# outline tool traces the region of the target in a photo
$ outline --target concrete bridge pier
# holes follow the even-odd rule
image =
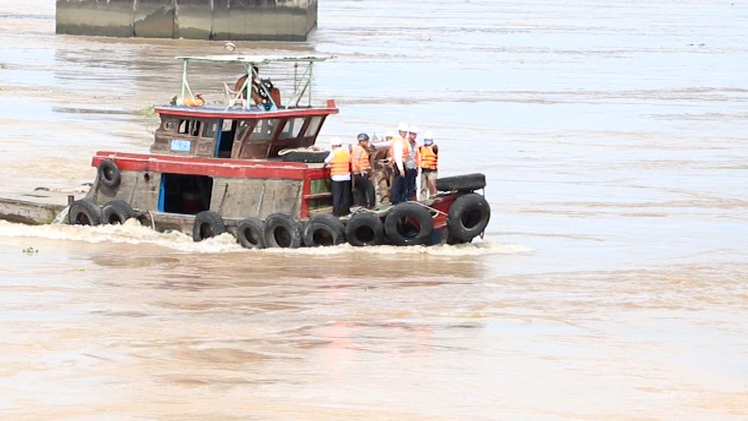
[[[176,38],[223,40],[261,40],[306,41],[308,34],[317,26],[317,0],[56,0],[56,30],[57,34],[92,35],[119,37]]]

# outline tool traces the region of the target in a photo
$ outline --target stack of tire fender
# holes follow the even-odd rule
[[[363,212],[352,215],[346,224],[330,214],[319,214],[302,223],[295,217],[282,213],[271,214],[263,221],[253,217],[245,218],[237,224],[235,235],[237,242],[248,249],[313,247],[341,245],[347,242],[356,247],[390,244],[398,246],[422,245],[440,241],[433,239],[435,211],[417,202],[403,202],[392,207],[383,219],[373,213]],[[483,233],[490,219],[490,207],[485,198],[473,191],[485,187],[485,177],[481,173],[462,176],[437,179],[437,189],[441,191],[460,192],[447,213],[447,243],[454,244],[469,242]],[[72,203],[69,210],[67,222],[72,225],[120,224],[131,218],[137,218],[138,214],[123,200],[113,200],[100,207],[87,198]],[[211,210],[196,214],[192,235],[194,241],[200,241],[228,232],[227,228],[219,214]],[[113,171],[107,172],[103,164],[99,169],[101,179],[107,178],[108,184],[118,184],[119,174],[115,166]]]

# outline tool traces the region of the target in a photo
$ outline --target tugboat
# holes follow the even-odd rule
[[[98,173],[87,196],[70,204],[66,220],[70,224],[93,225],[122,223],[131,218],[135,218],[159,231],[176,230],[191,234],[196,242],[230,231],[245,248],[320,246],[338,245],[347,242],[354,246],[451,244],[468,242],[482,235],[490,219],[490,207],[483,195],[475,192],[485,188],[485,178],[481,173],[437,179],[437,195],[427,200],[381,205],[372,210],[354,208],[354,213],[338,218],[333,216],[330,174],[323,162],[327,154],[314,146],[325,119],[338,112],[334,100],[327,100],[323,107],[312,105],[312,78],[314,65],[331,57],[321,56],[261,56],[221,55],[201,57],[176,57],[183,61],[182,93],[168,105],[154,108],[161,119],[149,154],[141,154],[98,151],[91,160]],[[188,71],[192,63],[235,65],[243,70],[242,77],[232,86],[224,84],[226,103],[218,107],[208,105],[199,93],[193,93],[188,80]],[[269,65],[293,65],[293,91],[285,102],[281,101],[281,93],[269,79],[259,79],[258,67]]]

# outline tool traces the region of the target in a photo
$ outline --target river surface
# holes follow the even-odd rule
[[[347,246],[318,250],[245,252],[227,235],[196,244],[183,234],[160,234],[132,223],[117,227],[21,226],[0,221],[0,420],[196,420],[549,420],[747,420],[748,411],[748,4],[744,1],[447,0],[375,1],[320,0],[319,27],[308,43],[236,43],[241,53],[328,53],[338,58],[317,66],[315,96],[336,99],[342,113],[329,119],[320,136],[321,145],[338,135],[350,141],[361,131],[380,135],[404,121],[433,131],[441,150],[441,175],[485,172],[493,217],[483,242],[455,247],[356,250]],[[147,151],[155,124],[147,110],[179,93],[180,66],[174,55],[224,53],[222,42],[92,38],[55,35],[53,0],[1,0],[0,5],[0,193],[38,188],[77,189],[94,178],[89,157],[98,150]],[[207,100],[220,98],[220,77],[203,79]]]

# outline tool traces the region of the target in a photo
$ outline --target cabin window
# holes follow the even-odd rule
[[[167,131],[172,131],[174,130],[176,126],[176,122],[173,120],[165,120],[163,124],[163,129]]]
[[[178,133],[181,134],[189,134],[190,130],[189,125],[190,121],[188,120],[181,120],[179,126]]]
[[[250,137],[250,141],[255,142],[259,142],[271,140],[277,127],[279,126],[281,119],[263,119],[258,121]]]
[[[202,122],[198,121],[191,121],[191,135],[194,136],[198,136],[201,132],[201,128],[203,124]]]
[[[218,122],[208,122],[210,123],[206,123],[204,128],[203,135],[202,137],[207,138],[214,138],[217,132],[218,128]]]
[[[304,136],[307,137],[311,137],[316,136],[321,124],[324,117],[322,116],[316,116],[311,119],[311,120],[307,129]]]
[[[281,131],[280,139],[290,139],[297,138],[304,124],[305,120],[304,118],[293,118],[287,120],[282,132]]]
[[[200,132],[201,132],[202,122],[194,120],[181,120],[178,129],[178,133],[191,136],[199,136]]]
[[[237,141],[242,141],[244,138],[251,125],[251,121],[239,121],[238,130],[237,128],[235,139]],[[225,120],[224,123],[225,125]]]

